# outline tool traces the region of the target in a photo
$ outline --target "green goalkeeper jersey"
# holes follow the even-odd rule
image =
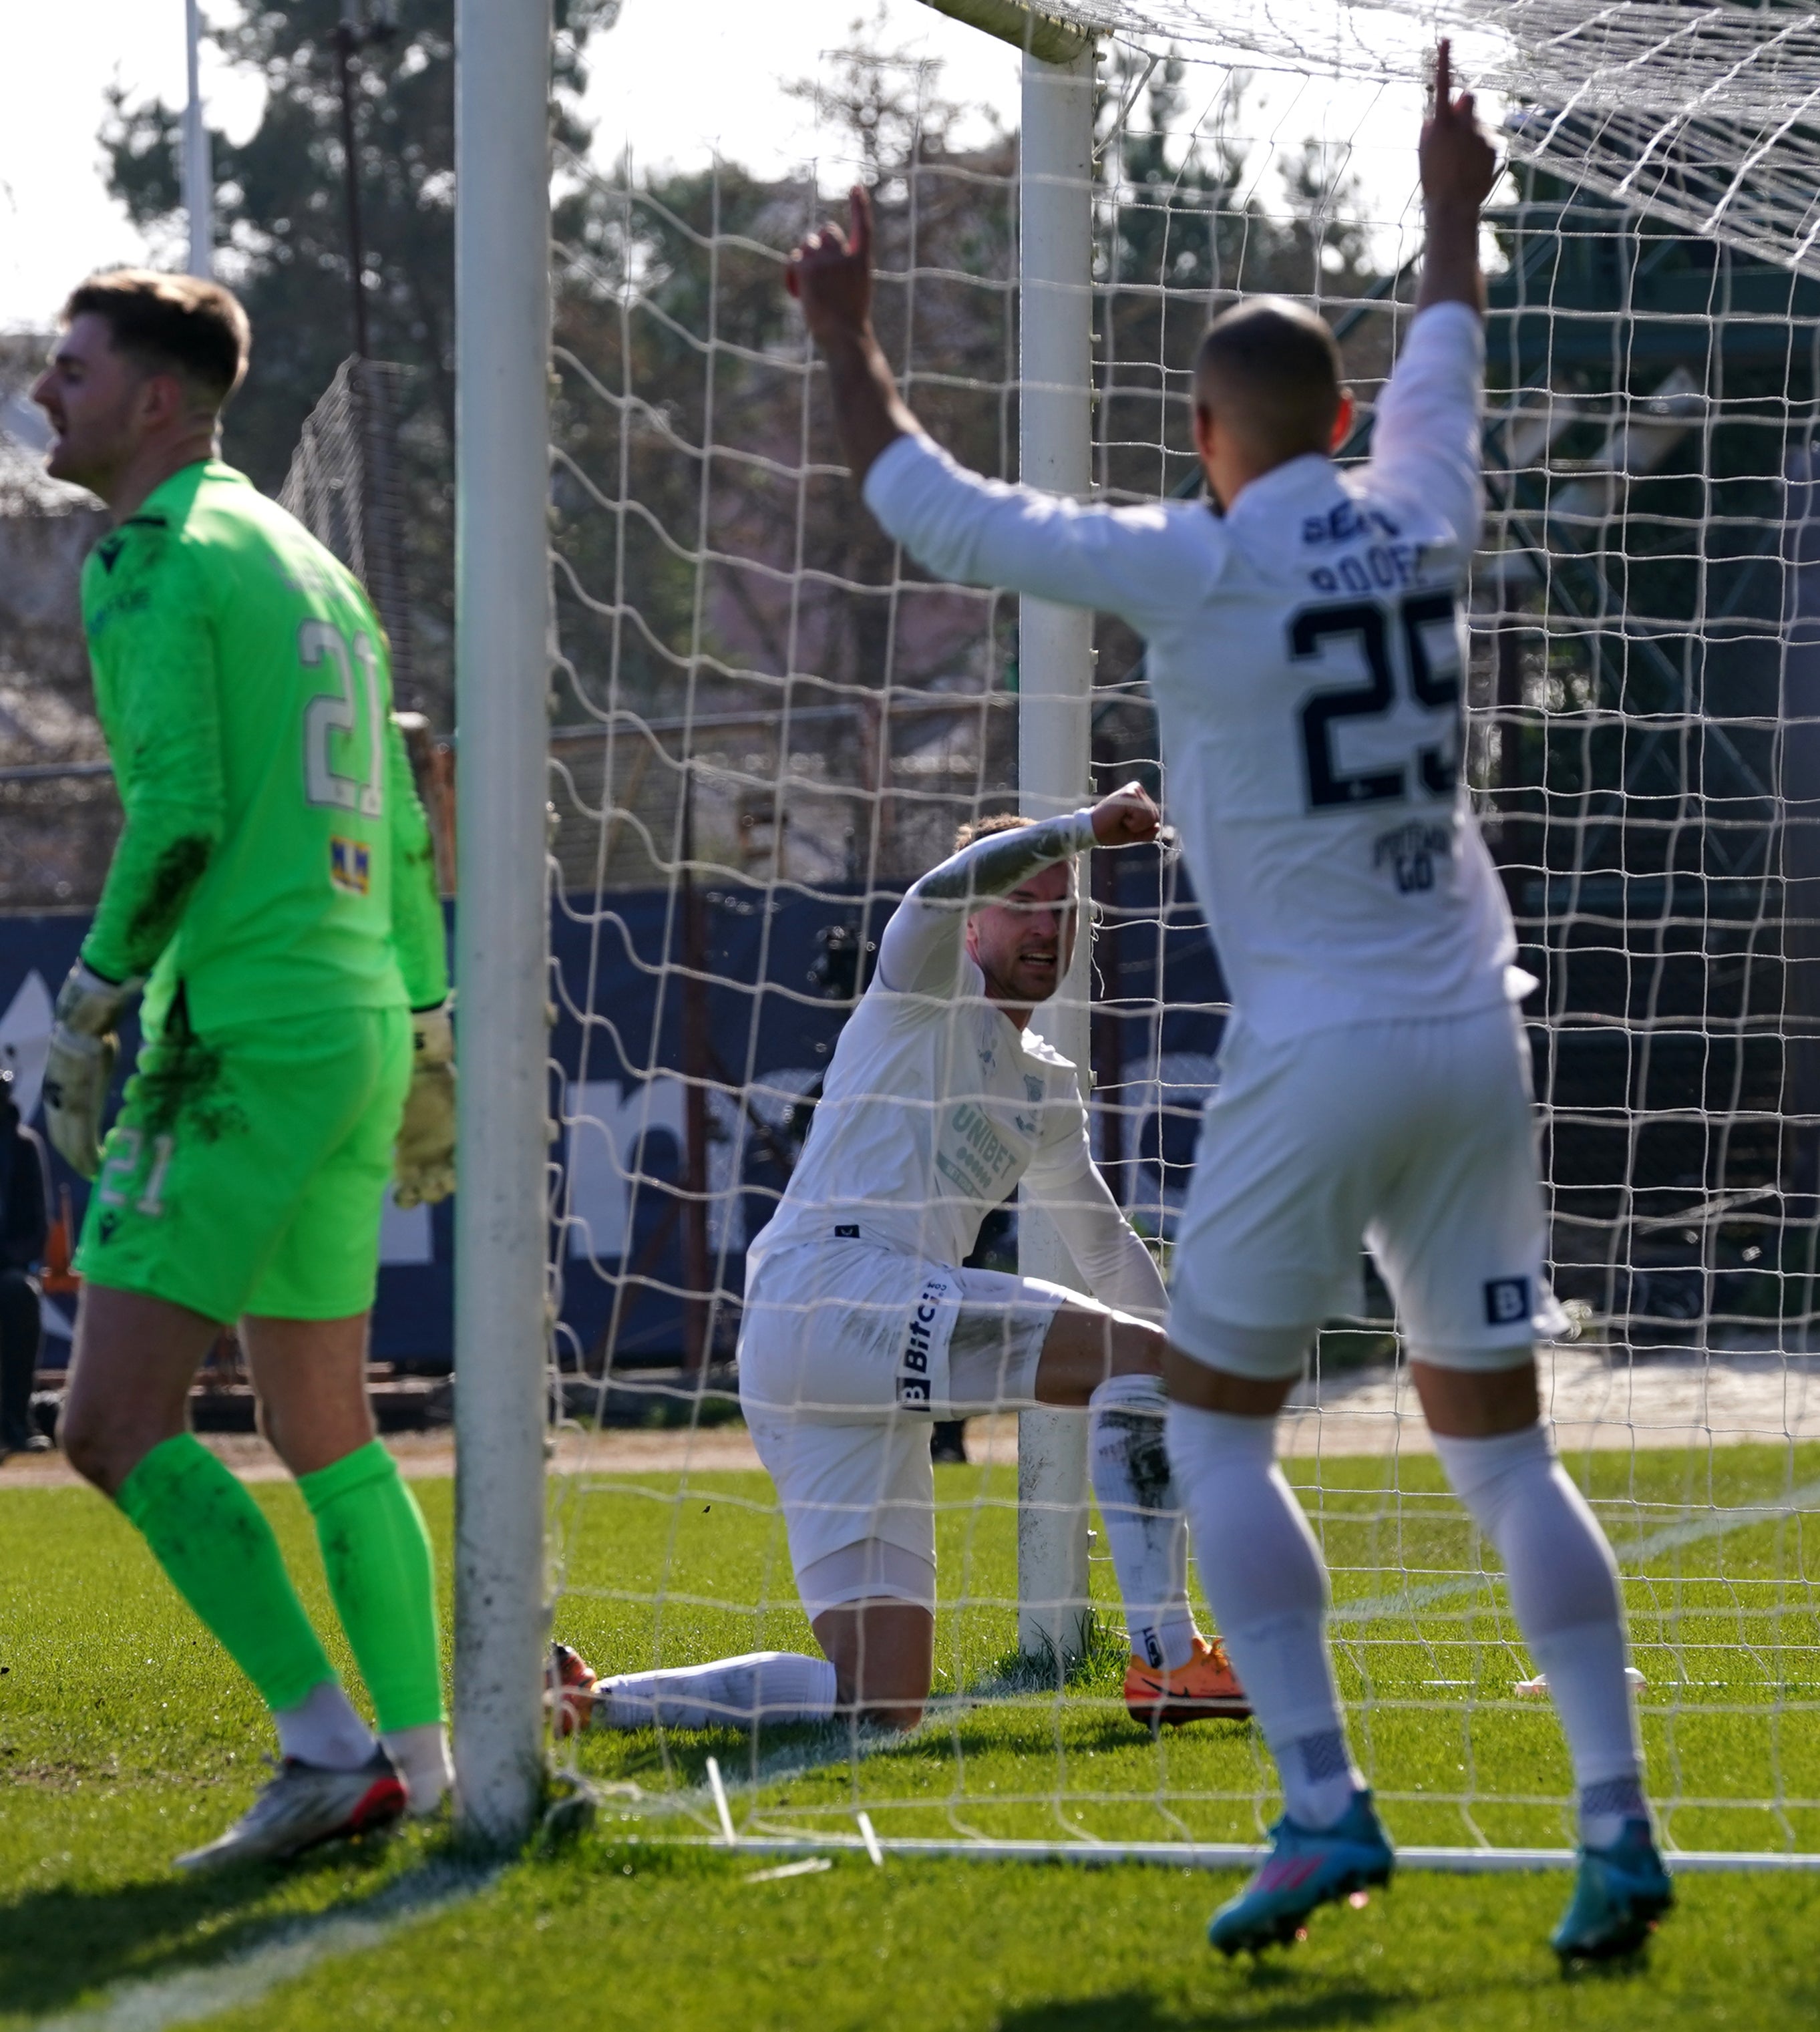
[[[144,1017],[155,1029],[181,984],[196,1029],[335,1009],[431,1005],[447,992],[442,924],[428,830],[391,707],[386,638],[358,581],[288,514],[224,463],[191,464],[165,481],[90,554],[82,572],[82,604],[100,718],[119,787],[125,821],[82,957],[110,981],[149,975]]]

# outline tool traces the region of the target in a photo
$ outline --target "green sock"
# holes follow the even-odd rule
[[[376,1440],[314,1474],[299,1477],[299,1485],[314,1516],[330,1589],[375,1709],[382,1735],[445,1720],[431,1549],[420,1511],[385,1447]]]
[[[270,1526],[243,1485],[192,1434],[185,1432],[159,1444],[137,1463],[117,1492],[118,1507],[141,1533],[173,1584],[274,1710],[296,1707],[316,1686],[336,1675],[295,1592]]]

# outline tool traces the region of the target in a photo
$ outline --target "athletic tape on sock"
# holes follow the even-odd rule
[[[1186,1597],[1185,1518],[1164,1434],[1166,1403],[1160,1377],[1129,1374],[1110,1378],[1094,1391],[1089,1401],[1091,1477],[1119,1585],[1132,1649],[1153,1667],[1173,1671],[1192,1658],[1195,1630]]]

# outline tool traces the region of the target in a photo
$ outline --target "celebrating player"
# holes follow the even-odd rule
[[[1040,824],[1005,816],[964,831],[957,853],[914,884],[882,934],[876,975],[840,1037],[804,1154],[775,1213],[750,1249],[739,1355],[742,1403],[759,1456],[779,1489],[797,1586],[824,1657],[766,1652],[689,1668],[595,1678],[572,1651],[558,1647],[563,1713],[601,1727],[823,1719],[837,1711],[902,1728],[919,1721],[932,1682],[936,1554],[929,1418],[1042,1404],[1088,1407],[1091,1472],[1133,1647],[1124,1694],[1134,1717],[1153,1726],[1249,1713],[1221,1648],[1196,1632],[1186,1594],[1187,1533],[1163,1444],[1162,1280],[1093,1164],[1076,1069],[1029,1028],[1035,1006],[1054,993],[1069,967],[1078,921],[1073,856],[1154,839],[1159,814],[1136,784],[1086,809]],[[960,1267],[985,1217],[1020,1181],[1054,1220],[1096,1303],[1042,1280]]]
[[[878,519],[940,576],[1116,611],[1144,636],[1177,817],[1233,991],[1234,1011],[1177,1248],[1169,1323],[1168,1449],[1186,1493],[1207,1592],[1280,1771],[1286,1806],[1264,1868],[1213,1920],[1209,1937],[1228,1952],[1291,1938],[1315,1907],[1389,1876],[1393,1855],[1346,1745],[1326,1638],[1326,1578],[1316,1544],[1274,1461],[1275,1418],[1366,1238],[1397,1297],[1415,1387],[1449,1481],[1501,1557],[1513,1609],[1563,1722],[1579,1790],[1582,1847],[1576,1896],[1553,1940],[1564,1958],[1633,1949],[1672,1898],[1647,1811],[1613,1559],[1540,1424],[1533,1341],[1561,1317],[1543,1277],[1545,1239],[1511,921],[1460,783],[1461,583],[1479,525],[1483,287],[1477,255],[1480,209],[1497,168],[1468,95],[1453,98],[1445,43],[1419,151],[1428,233],[1417,315],[1379,408],[1370,465],[1344,475],[1330,461],[1352,417],[1333,336],[1315,314],[1281,301],[1245,303],[1217,318],[1203,341],[1194,384],[1194,439],[1215,502],[1108,511],[979,480],[938,450],[898,398],[870,326],[870,212],[856,190],[850,241],[829,226],[798,250],[789,278],[828,364],[845,450]]]
[[[179,1863],[193,1867],[277,1857],[436,1806],[449,1780],[430,1546],[417,1506],[374,1432],[364,1377],[382,1201],[396,1160],[401,1205],[445,1195],[453,1183],[453,1078],[442,922],[427,827],[390,709],[386,642],[358,583],[295,521],[214,455],[219,413],[244,372],[249,330],[237,300],[212,282],[126,270],[94,278],[70,296],[50,364],[32,391],[54,428],[47,470],[99,495],[116,525],[85,562],[81,597],[98,700],[126,820],[91,928],[59,995],[43,1092],[52,1140],[76,1170],[95,1180],[76,1262],[84,1279],[61,1436],[73,1464],[133,1521],[176,1586],[273,1709],[284,1761],[238,1824]],[[315,1518],[331,1593],[378,1713],[380,1743],[351,1705],[291,1586],[271,1529],[244,1488],[187,1429],[187,1390],[222,1323],[238,1321],[267,1436],[295,1476]],[[100,1140],[119,1017],[139,997],[144,1044],[115,1123]]]

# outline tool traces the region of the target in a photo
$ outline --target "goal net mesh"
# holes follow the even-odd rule
[[[1425,45],[1450,25],[1513,158],[1491,213],[1487,521],[1471,588],[1470,779],[1523,944],[1556,1279],[1577,1335],[1541,1353],[1547,1414],[1621,1562],[1654,1791],[1674,1847],[1740,1852],[1820,1850],[1811,1507],[1820,1492],[1820,1403],[1810,1405],[1820,1037],[1820,502],[1816,501],[1810,17],[1739,7],[1411,5],[1307,10],[1159,4],[1045,10],[1104,31],[1094,176],[1094,468],[1106,500],[1192,493],[1188,370],[1209,311],[1259,289],[1311,301],[1334,324],[1361,409],[1347,460],[1368,452],[1372,406],[1408,324],[1421,234],[1413,151]],[[906,885],[951,849],[957,824],[1015,805],[1020,674],[1015,599],[931,581],[869,519],[841,464],[826,383],[781,285],[785,252],[860,179],[878,204],[880,334],[904,392],[934,436],[983,473],[1016,477],[1018,142],[947,103],[938,71],[878,49],[831,52],[804,86],[817,148],[795,175],[558,164],[551,547],[559,641],[550,739],[554,1634],[607,1672],[815,1645],[794,1589],[782,1515],[739,1418],[735,1362],[747,1249],[785,1190],[882,929]],[[937,1467],[939,1612],[930,1715],[908,1737],[800,1728],[587,1734],[558,1751],[628,1833],[717,1833],[709,1757],[747,1838],[852,1839],[861,1810],[886,1840],[1251,1842],[1276,1810],[1271,1767],[1248,1726],[1203,1724],[1152,1740],[1119,1700],[1127,1647],[1102,1537],[1089,1563],[1098,1634],[1068,1672],[1017,1653],[1016,1421],[974,1420],[960,1462]],[[1443,1484],[1407,1387],[1387,1297],[1363,1260],[1356,1309],[1325,1331],[1281,1429],[1287,1466],[1333,1571],[1335,1644],[1357,1755],[1404,1843],[1498,1850],[1571,1842],[1568,1765],[1488,1549]],[[1226,1013],[1222,977],[1184,869],[1167,847],[1094,859],[1092,1136],[1112,1190],[1166,1266]],[[1134,637],[1098,621],[1091,776],[1170,793]],[[977,1261],[1015,1265],[1016,1206],[987,1222]]]

